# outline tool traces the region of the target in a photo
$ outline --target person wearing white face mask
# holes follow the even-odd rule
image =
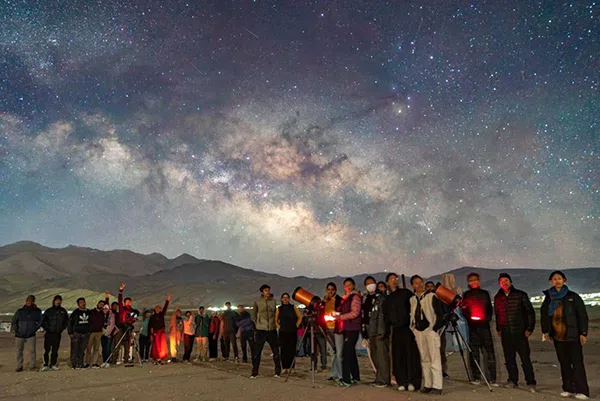
[[[389,348],[387,326],[384,319],[383,306],[385,299],[385,293],[377,290],[377,285],[376,280],[369,275],[364,282],[367,292],[363,305],[363,338],[367,338],[370,353],[370,357],[375,369],[376,376],[372,386],[383,388],[390,384],[390,371]]]

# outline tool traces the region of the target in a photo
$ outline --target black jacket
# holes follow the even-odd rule
[[[533,332],[535,327],[535,312],[527,294],[523,291],[511,287],[507,296],[501,288],[494,298],[494,306],[496,317],[496,330],[513,334],[524,334],[526,331]]]
[[[567,327],[566,341],[578,341],[580,335],[587,336],[588,330],[588,323],[589,321],[587,311],[584,302],[578,294],[569,290],[561,302],[563,307],[563,312],[562,317]],[[553,337],[552,316],[548,316],[550,302],[549,289],[543,292],[546,296],[541,307],[541,318],[540,320],[543,333]]]
[[[67,327],[69,318],[68,313],[62,306],[58,307],[52,306],[45,311],[43,315],[41,327],[47,332],[52,333],[62,333]]]
[[[74,310],[71,314],[68,324],[68,334],[78,333],[81,334],[85,334],[90,333],[92,329],[91,322],[91,314],[90,310],[86,309],[83,310],[78,308]]]
[[[34,337],[37,331],[41,327],[42,319],[42,311],[34,305],[31,306],[24,306],[18,310],[13,317],[11,324],[11,331],[14,331],[16,338],[27,338]]]
[[[410,327],[410,298],[415,294],[407,289],[399,288],[387,296],[384,303],[384,315],[386,319],[386,325],[394,327]]]
[[[469,289],[462,294],[463,299],[461,306],[462,311],[469,325],[487,324],[492,321],[493,313],[493,308],[489,292],[480,288],[473,289]],[[471,319],[475,316],[476,320]]]
[[[382,293],[378,293],[374,295],[371,310],[364,313],[368,315],[369,322],[367,328],[368,339],[369,338],[373,340],[377,338],[385,338],[388,334],[388,326],[386,322],[384,311],[384,307],[386,295]]]

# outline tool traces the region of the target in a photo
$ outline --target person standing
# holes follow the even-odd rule
[[[103,335],[101,340],[102,350],[102,356],[103,362],[102,367],[105,368],[109,367],[111,354],[113,350],[113,340],[115,335],[119,330],[116,325],[116,315],[107,303],[103,308],[104,314],[104,318]]]
[[[361,328],[362,297],[360,291],[356,290],[353,278],[347,278],[344,282],[344,287],[345,293],[340,308],[340,312],[336,312],[336,320],[341,321],[341,330],[343,335],[344,341],[342,349],[342,379],[337,383],[342,387],[348,387],[354,384],[360,383],[360,375],[356,350],[356,346]]]
[[[185,317],[183,321],[184,346],[184,350],[183,361],[186,363],[190,363],[190,360],[193,348],[195,335],[194,318],[193,314],[190,310],[185,313]]]
[[[201,361],[203,362],[208,360],[208,353],[210,329],[210,318],[205,312],[205,308],[201,305],[195,318],[195,337],[197,353],[196,362]]]
[[[100,359],[102,356],[101,342],[105,315],[103,310],[105,305],[109,303],[108,299],[109,295],[107,291],[105,294],[105,300],[98,301],[96,308],[90,310],[91,332],[87,343],[85,357],[85,368],[93,367],[94,368],[99,368],[101,363]]]
[[[235,321],[236,327],[239,327],[240,333],[240,340],[242,353],[242,357],[243,363],[248,363],[247,345],[250,349],[251,359],[254,346],[254,327],[250,313],[246,311],[243,305],[238,305],[237,310],[237,316]]]
[[[170,319],[169,330],[169,345],[171,360],[171,362],[177,362],[177,356],[180,349],[180,346],[183,341],[183,322],[182,313],[180,309],[176,309],[175,314],[174,312]]]
[[[130,315],[134,310],[132,306],[132,299],[128,297],[123,298],[123,292],[127,284],[122,283],[119,289],[118,300],[118,315],[117,324],[120,329],[114,339],[115,345],[120,343],[119,347],[123,347],[123,361],[126,365],[129,361],[130,357],[129,350],[130,352],[131,334],[133,324],[131,320]]]
[[[386,278],[389,293],[386,297],[384,304],[384,314],[388,323],[388,332],[391,328],[392,338],[391,344],[392,352],[391,365],[398,387],[398,391],[414,391],[420,388],[421,380],[421,368],[420,357],[415,337],[410,325],[411,319],[410,311],[411,307],[410,300],[414,294],[408,289],[398,287],[398,276],[394,273],[389,273]]]
[[[469,289],[463,295],[463,300],[461,304],[461,308],[468,325],[469,333],[469,344],[472,351],[470,354],[470,362],[473,379],[471,384],[476,385],[480,384],[481,374],[477,366],[480,361],[480,355],[485,352],[488,365],[489,383],[494,386],[497,386],[496,381],[497,375],[495,354],[490,326],[493,314],[493,308],[489,292],[480,288],[480,277],[478,273],[470,273],[467,277]]]
[[[255,347],[252,356],[252,371],[251,378],[257,378],[258,376],[262,353],[265,342],[268,342],[273,354],[273,358],[276,378],[280,377],[281,373],[281,367],[279,349],[279,343],[276,328],[275,316],[276,310],[276,304],[270,291],[270,286],[265,284],[260,287],[261,297],[253,302],[253,307],[251,315],[256,328],[255,337]]]
[[[11,322],[11,331],[15,333],[17,352],[17,363],[16,372],[23,372],[24,350],[26,344],[29,344],[29,353],[30,355],[29,370],[36,370],[36,332],[41,326],[43,317],[41,310],[35,305],[35,295],[29,295],[26,299],[24,306],[15,312]]]
[[[225,361],[229,360],[231,348],[233,348],[234,358],[235,362],[239,360],[239,357],[237,343],[237,328],[235,322],[237,315],[235,311],[231,309],[231,303],[226,301],[226,309],[223,313],[223,328],[222,337],[224,341],[224,346],[223,357]]]
[[[411,309],[411,322],[410,326],[415,336],[421,359],[423,386],[421,392],[436,395],[442,395],[443,379],[440,349],[440,338],[438,331],[443,327],[443,313],[441,307],[441,302],[433,293],[425,291],[425,287],[423,279],[417,275],[413,275],[410,281],[411,285],[415,291],[415,295],[410,299]]]
[[[297,329],[302,323],[302,316],[297,307],[290,303],[290,297],[288,293],[283,293],[281,297],[282,304],[276,309],[275,319],[276,325],[279,331],[279,336],[282,370],[283,368],[283,374],[287,374],[289,370],[295,368],[292,365],[296,352],[297,336]]]
[[[167,339],[165,331],[165,315],[168,309],[169,304],[171,300],[171,295],[168,295],[165,302],[164,306],[156,305],[154,310],[154,314],[150,317],[149,325],[148,323],[152,343],[150,357],[157,364],[162,364],[168,359],[169,353],[167,345]]]
[[[365,281],[366,290],[368,294],[373,296],[369,309],[363,309],[363,322],[363,326],[366,321],[366,333],[370,350],[371,357],[375,368],[376,377],[373,386],[381,388],[386,387],[390,382],[390,366],[389,353],[388,328],[385,319],[383,306],[385,301],[385,288],[379,290],[374,278],[368,277]],[[369,303],[363,301],[363,308]]]
[[[368,327],[370,315],[375,297],[377,288],[376,289],[376,280],[371,276],[367,276],[364,280],[365,291],[362,298],[363,303],[361,312],[362,316],[361,330],[362,344],[367,351],[367,354],[369,361],[374,373],[376,373],[376,369],[371,352],[370,341],[368,333]],[[367,286],[372,283],[375,284],[375,286],[368,287],[374,290],[371,293],[367,288]]]
[[[218,315],[216,311],[211,312],[209,331],[209,361],[211,362],[215,361],[218,357],[218,343],[220,332],[220,328],[221,322]]]
[[[506,387],[511,388],[517,388],[519,374],[515,354],[519,354],[528,388],[532,393],[536,393],[536,381],[533,367],[530,356],[529,338],[535,327],[535,312],[526,292],[514,288],[511,276],[507,273],[501,273],[498,280],[500,288],[494,299],[494,306],[496,317],[496,329],[501,338],[504,355],[509,378]]]
[[[143,363],[149,361],[150,355],[151,342],[149,328],[150,319],[153,313],[149,310],[146,310],[143,317],[141,330],[140,331],[139,341],[141,362]]]
[[[341,328],[341,321],[338,319],[330,320],[323,322],[318,322],[326,327],[326,334],[332,338],[336,349],[332,359],[331,372],[328,381],[338,381],[342,379],[342,352],[344,341],[344,337]],[[329,282],[326,287],[326,294],[322,300],[322,315],[332,317],[341,310],[342,297],[337,294],[337,287],[335,283]],[[321,361],[322,367],[326,368],[327,345],[326,340],[322,335],[318,335],[317,338],[319,348],[321,352]]]
[[[59,370],[57,365],[58,361],[58,352],[60,345],[62,333],[67,327],[69,318],[68,313],[62,306],[62,298],[60,295],[56,295],[53,300],[53,305],[44,312],[41,327],[45,330],[44,339],[44,351],[42,371],[53,370]]]
[[[440,351],[442,368],[443,378],[449,378],[449,375],[447,373],[447,359],[446,355],[447,339],[446,333],[440,336]],[[430,292],[435,294],[435,285],[432,280],[425,283],[425,291]],[[446,305],[442,302],[440,302],[442,310],[444,317],[449,311]]]
[[[549,277],[552,287],[544,291],[545,298],[541,307],[541,320],[542,332],[546,341],[553,341],[561,368],[562,388],[561,397],[568,397],[574,395],[576,399],[587,400],[590,394],[584,362],[583,347],[587,341],[589,319],[585,305],[580,296],[567,287],[567,276],[561,271],[553,271]]]
[[[67,329],[71,339],[71,345],[70,356],[72,369],[80,369],[84,368],[84,356],[91,329],[90,311],[86,307],[86,302],[85,298],[78,298],[77,301],[78,308],[71,313]]]

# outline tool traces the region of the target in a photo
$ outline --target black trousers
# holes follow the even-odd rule
[[[392,334],[392,363],[394,376],[398,385],[406,387],[411,384],[418,390],[421,385],[422,374],[421,367],[420,356],[414,335],[409,327],[394,327]]]
[[[479,363],[482,369],[485,373],[485,367],[481,366],[480,361],[480,356],[485,352],[488,364],[488,379],[493,382],[495,382],[497,377],[497,371],[493,340],[489,323],[478,325],[469,325],[469,344],[472,350],[470,354],[470,362],[471,370],[474,380],[481,380],[481,374],[475,362]]]
[[[189,361],[190,359],[193,348],[195,335],[192,335],[184,334],[184,350],[183,361]]]
[[[61,337],[61,333],[54,333],[46,332],[44,336],[44,366],[57,366],[58,352],[60,345]]]
[[[508,381],[518,385],[519,375],[516,359],[516,355],[518,354],[521,360],[523,371],[527,385],[536,385],[536,382],[533,367],[530,356],[530,350],[528,338],[522,333],[516,333],[502,332],[501,337],[506,367],[509,376]]]
[[[568,341],[562,342],[558,341],[554,341],[554,345],[561,368],[562,384],[563,391],[576,394],[583,394],[589,397],[589,390],[583,356],[582,347],[580,341]]]
[[[71,343],[70,356],[71,364],[73,368],[82,368],[84,365],[84,357],[89,337],[89,333],[84,334],[78,333],[73,333],[71,336]]]
[[[281,353],[281,364],[283,369],[288,369],[293,368],[292,363],[294,359],[296,353],[297,337],[297,332],[283,332],[280,330],[279,334],[279,338]]]
[[[343,332],[344,342],[342,352],[342,380],[346,383],[351,383],[352,380],[360,381],[360,376],[359,372],[358,359],[356,353],[356,346],[359,336],[359,331],[354,332]]]
[[[249,347],[251,355],[251,359],[252,358],[252,354],[254,347],[254,331],[242,331],[240,336],[241,344],[242,356],[243,362],[247,362],[248,360],[247,348]]]
[[[150,350],[151,341],[150,336],[148,336],[140,335],[139,337],[140,355],[142,360],[149,360]]]
[[[218,334],[215,339],[215,334],[213,333],[209,335],[209,358],[212,359],[216,359],[218,356]]]
[[[228,333],[223,334],[224,341],[224,345],[223,356],[225,358],[229,358],[231,348],[233,348],[234,357],[237,359],[238,357],[238,350],[237,343],[236,332],[232,332]]]
[[[255,331],[254,348],[252,362],[252,375],[258,375],[259,368],[262,354],[265,342],[268,343],[273,353],[273,359],[275,367],[275,375],[281,375],[281,367],[279,349],[279,344],[277,332],[276,330],[270,331],[258,330]]]

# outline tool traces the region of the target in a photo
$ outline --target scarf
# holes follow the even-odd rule
[[[558,307],[561,302],[567,294],[569,290],[567,286],[564,284],[560,291],[558,291],[553,287],[549,289],[550,303],[548,313],[549,316],[552,316]]]

